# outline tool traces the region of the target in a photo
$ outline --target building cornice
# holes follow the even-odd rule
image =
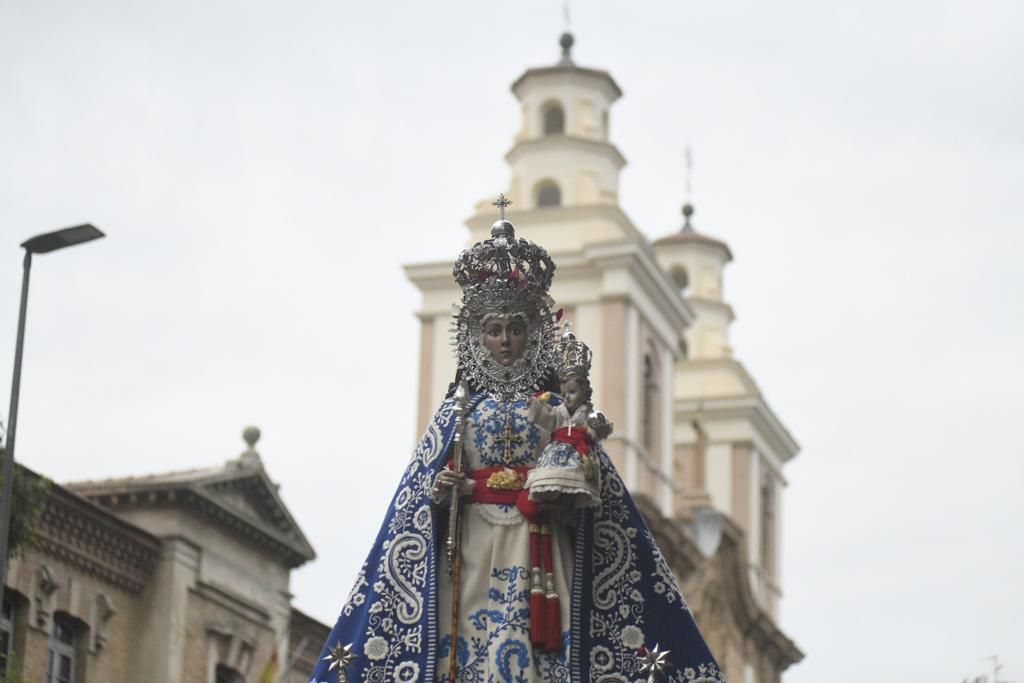
[[[698,310],[702,308],[710,309],[718,311],[725,315],[728,321],[731,322],[735,320],[735,314],[730,304],[720,300],[702,297],[692,296],[685,299],[693,308]]]
[[[559,64],[554,66],[532,68],[523,73],[511,86],[511,90],[518,99],[522,99],[523,89],[526,85],[527,81],[535,79],[569,79],[581,77],[596,80],[609,90],[610,100],[614,101],[622,97],[623,92],[609,73],[604,70],[582,67],[571,64]]]
[[[658,239],[653,242],[654,248],[669,248],[679,246],[689,246],[694,245],[705,248],[718,253],[724,254],[726,263],[733,260],[732,252],[726,243],[713,237],[703,234],[691,229],[684,229]]]
[[[686,424],[695,419],[708,420],[706,419],[720,420],[735,418],[742,418],[750,421],[780,459],[780,464],[787,462],[797,455],[800,449],[799,445],[750,380],[753,390],[749,395],[743,396],[700,399],[679,399],[675,401],[674,412],[677,423]],[[686,365],[696,368],[703,367],[743,367],[737,361],[730,359],[720,359],[707,361],[687,361]]]
[[[510,165],[514,165],[520,157],[526,154],[550,151],[559,151],[580,152],[604,156],[614,163],[618,169],[622,169],[628,162],[615,145],[607,142],[570,134],[552,134],[541,137],[521,139],[505,154],[505,159]]]
[[[99,579],[132,594],[138,594],[143,590],[158,561],[161,550],[160,539],[125,521],[87,500],[54,483],[40,517],[37,530],[40,551]]]
[[[112,511],[142,507],[186,509],[206,517],[277,558],[287,567],[295,568],[315,558],[315,553],[279,498],[261,466],[251,467],[230,465],[207,476],[167,480],[159,477],[75,483],[70,485],[77,493]],[[230,487],[244,487],[254,495],[262,496],[267,510],[277,512],[271,519],[265,520],[219,497],[216,493]]]
[[[645,293],[649,294],[654,304],[665,318],[672,330],[660,330],[664,342],[668,348],[675,350],[678,346],[679,334],[695,320],[695,313],[679,295],[653,256],[646,247],[646,242],[619,241],[586,245],[583,250],[584,257],[593,267],[608,269],[615,266],[626,267]]]

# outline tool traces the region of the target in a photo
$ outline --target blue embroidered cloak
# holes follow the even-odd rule
[[[657,680],[685,683],[721,683],[725,678],[703,640],[673,576],[652,535],[605,452],[597,448],[601,487],[601,507],[578,511],[573,543],[574,565],[572,580],[569,669],[572,682],[601,683],[647,681],[647,675],[640,672],[644,651],[657,645],[669,652],[669,664]],[[447,631],[439,627],[438,600],[438,581],[450,580],[438,570],[445,511],[434,504],[430,495],[434,478],[443,465],[454,433],[455,404],[446,398],[433,419],[407,467],[374,544],[322,652],[309,683],[338,683],[339,668],[330,666],[329,649],[350,643],[356,656],[339,681],[382,683],[438,680],[438,666],[444,668],[448,645],[438,641]],[[500,682],[516,683],[511,675]]]

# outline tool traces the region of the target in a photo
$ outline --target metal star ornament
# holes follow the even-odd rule
[[[347,669],[358,656],[353,653],[353,643],[344,646],[339,642],[333,647],[329,649],[329,654],[324,659],[330,662],[328,671],[338,670],[338,677],[339,683],[345,683],[347,680]]]
[[[657,676],[661,675],[669,663],[668,658],[669,650],[661,651],[660,645],[656,644],[653,649],[647,650],[643,655],[643,663],[639,670],[641,674],[648,674],[648,683],[653,683],[657,680]]]

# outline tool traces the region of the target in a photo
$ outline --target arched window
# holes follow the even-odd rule
[[[536,194],[536,205],[539,207],[556,207],[561,205],[561,194],[559,186],[553,181],[547,180],[538,184]]]
[[[658,363],[653,351],[644,354],[643,365],[644,374],[643,379],[641,441],[644,448],[652,457],[658,444],[657,431],[659,422],[658,417]]]
[[[776,506],[774,484],[771,474],[766,474],[763,478],[761,484],[761,537],[760,558],[763,571],[770,577],[774,577],[775,513]]]
[[[686,270],[683,266],[676,264],[670,270],[670,275],[681,296],[685,297],[689,284],[689,278]]]
[[[241,673],[232,668],[222,664],[218,664],[216,668],[215,677],[215,683],[242,683],[244,680]]]
[[[563,108],[558,102],[553,101],[546,104],[543,109],[543,125],[544,135],[548,135],[563,134],[565,130],[565,116]]]
[[[0,614],[0,677],[6,676],[8,663],[12,652],[14,637],[14,611],[13,606],[10,600],[4,599],[2,602],[2,614]]]
[[[51,632],[48,644],[48,659],[47,670],[45,679],[46,683],[74,683],[76,664],[76,649],[77,641],[75,627],[63,614],[56,614],[53,619]]]

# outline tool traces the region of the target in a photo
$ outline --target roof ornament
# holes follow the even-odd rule
[[[689,221],[694,212],[694,207],[692,201],[692,197],[693,191],[692,187],[693,159],[691,147],[688,143],[685,147],[685,162],[686,166],[685,187],[685,194],[686,198],[682,210],[684,220],[683,231],[693,231],[694,229]]]
[[[571,50],[574,44],[574,37],[568,30],[561,34],[559,42],[562,49],[562,57],[558,65],[574,65],[571,55]]]
[[[255,426],[248,426],[243,431],[242,435],[243,439],[247,445],[247,449],[242,453],[239,459],[241,464],[247,464],[252,463],[257,465],[260,461],[260,457],[258,451],[254,448],[261,436],[261,432],[259,428]]]
[[[695,211],[694,206],[689,202],[685,202],[682,208],[682,214],[684,218],[684,223],[682,229],[685,232],[694,232],[694,229],[691,223],[691,217]]]

